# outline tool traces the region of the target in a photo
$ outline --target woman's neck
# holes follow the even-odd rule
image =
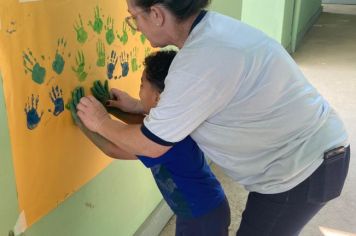
[[[199,14],[200,13],[195,14],[186,20],[182,22],[173,21],[171,22],[176,22],[172,24],[169,30],[170,30],[171,40],[172,40],[172,44],[179,48],[179,49],[183,47],[185,42],[187,39],[191,30],[191,28],[195,20]]]

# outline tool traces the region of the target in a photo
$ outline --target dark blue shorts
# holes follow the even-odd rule
[[[283,193],[273,194],[262,194],[255,192],[250,192],[248,198],[245,209],[243,213],[241,223],[236,235],[239,236],[294,236],[298,235],[302,229],[321,208],[329,201],[339,196],[343,187],[348,171],[350,156],[350,147],[342,148],[332,150],[324,154],[324,161],[313,174],[304,181],[292,189]]]
[[[228,230],[230,223],[230,208],[226,197],[225,200],[216,208],[210,212],[204,215],[197,218],[189,219],[182,218],[177,216],[176,223],[176,236],[228,236]]]

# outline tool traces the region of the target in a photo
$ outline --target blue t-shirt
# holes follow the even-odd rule
[[[192,138],[189,136],[174,145],[170,150],[160,157],[156,158],[150,158],[142,156],[138,156],[145,166],[151,169],[154,178],[164,198],[172,210],[177,216],[187,218],[193,218],[201,216],[216,208],[225,198],[224,192],[219,182],[211,171],[209,166],[206,162],[203,153]]]

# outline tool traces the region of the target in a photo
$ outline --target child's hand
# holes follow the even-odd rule
[[[131,113],[142,113],[142,109],[140,107],[140,101],[130,96],[130,95],[123,91],[114,88],[112,89],[111,90],[111,96],[113,99],[108,101],[106,104],[107,107],[114,107],[122,110],[123,111]]]

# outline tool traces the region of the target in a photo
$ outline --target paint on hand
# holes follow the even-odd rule
[[[31,99],[31,104],[28,96],[28,99],[24,109],[26,115],[27,127],[30,130],[32,130],[36,128],[41,120],[42,114],[43,116],[43,110],[39,116],[37,109],[38,109],[39,97],[38,95],[35,99],[34,94],[32,94]]]
[[[95,6],[97,7],[94,10],[94,23],[91,22],[93,21],[89,21],[89,24],[96,33],[99,34],[101,33],[103,26],[103,21],[100,15],[100,11],[99,6]]]
[[[127,24],[124,20],[122,28],[122,34],[121,36],[118,32],[117,35],[117,36],[121,43],[124,45],[128,42]]]
[[[114,42],[115,38],[114,31],[114,19],[112,17],[108,17],[107,19],[107,23],[105,27],[106,33],[106,40],[109,45],[110,45]]]
[[[106,63],[105,60],[105,46],[103,42],[99,39],[97,43],[97,54],[98,58],[97,61],[97,66],[102,67],[104,67]]]
[[[62,89],[59,88],[58,85],[54,88],[52,85],[52,90],[49,94],[50,97],[52,102],[54,105],[54,109],[53,114],[54,116],[58,116],[60,114],[64,111],[64,107],[63,94]]]
[[[31,51],[28,48],[28,53],[24,52],[23,53],[23,62],[25,69],[25,73],[31,73],[32,79],[32,80],[38,84],[42,84],[44,82],[46,73],[46,69],[39,64],[36,59],[33,55]]]
[[[85,60],[84,56],[83,51],[78,51],[78,53],[76,57],[76,67],[73,67],[72,65],[72,70],[75,72],[78,79],[81,82],[85,81],[87,77],[87,72],[85,70]]]
[[[124,52],[122,52],[120,57],[120,61],[122,72],[121,76],[118,78],[125,77],[128,75],[129,71],[128,54]]]
[[[88,37],[88,34],[84,28],[83,22],[80,13],[79,15],[79,23],[77,22],[75,23],[74,28],[76,32],[77,36],[77,41],[82,44],[84,44],[86,41]]]
[[[53,61],[52,65],[52,69],[59,75],[62,73],[64,68],[65,62],[63,57],[65,48],[66,48],[67,42],[63,39],[65,38],[60,38],[62,39],[58,39],[56,52],[54,61]]]
[[[130,53],[131,62],[131,66],[132,72],[135,72],[141,68],[141,65],[138,64],[137,59],[137,49],[138,51],[137,47],[134,47],[132,51]]]
[[[114,77],[113,75],[118,61],[118,57],[115,51],[113,50],[112,50],[110,58],[108,58],[107,69],[107,75],[108,79],[112,79]],[[117,79],[117,76],[115,76],[115,79]]]

